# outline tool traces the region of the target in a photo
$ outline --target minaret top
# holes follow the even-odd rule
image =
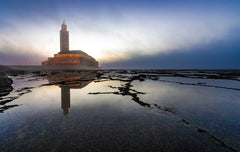
[[[65,20],[63,20],[62,27],[62,29],[60,30],[67,31],[67,25],[65,24]]]

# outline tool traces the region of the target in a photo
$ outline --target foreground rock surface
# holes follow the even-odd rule
[[[5,74],[0,73],[0,96],[3,96],[9,94],[12,90],[12,86],[11,86],[13,82],[12,79],[8,78]]]

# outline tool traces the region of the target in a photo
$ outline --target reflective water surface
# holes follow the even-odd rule
[[[0,152],[15,151],[190,151],[240,151],[240,80],[231,78],[229,79],[215,79],[199,77],[185,77],[159,74],[153,71],[122,71],[118,70],[112,71],[107,71],[54,72],[43,74],[27,74],[14,76],[10,76],[13,80],[14,84],[13,86],[14,90],[7,96],[1,98],[0,102],[2,106],[11,105],[16,105],[1,112],[0,114]]]

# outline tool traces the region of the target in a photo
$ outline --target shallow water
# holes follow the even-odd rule
[[[240,81],[230,80],[223,80],[171,77],[157,77],[157,79],[150,79],[146,76],[133,78],[132,76],[140,76],[136,73],[134,74],[130,73],[120,74],[116,71],[106,72],[100,76],[93,72],[60,74],[55,74],[43,76],[37,76],[32,74],[17,76],[12,76],[14,83],[14,91],[4,98],[14,97],[18,97],[14,100],[6,104],[11,105],[19,105],[6,110],[0,114],[0,151],[108,151],[214,151],[240,151],[240,96],[239,92]]]

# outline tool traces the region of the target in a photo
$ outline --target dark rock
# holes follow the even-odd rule
[[[0,72],[0,87],[8,87],[12,85],[12,80],[9,78],[4,74],[1,74]]]
[[[0,74],[0,96],[4,96],[9,94],[12,90],[13,89],[11,85],[12,85],[13,82],[12,79],[8,78],[5,74],[1,73]]]

